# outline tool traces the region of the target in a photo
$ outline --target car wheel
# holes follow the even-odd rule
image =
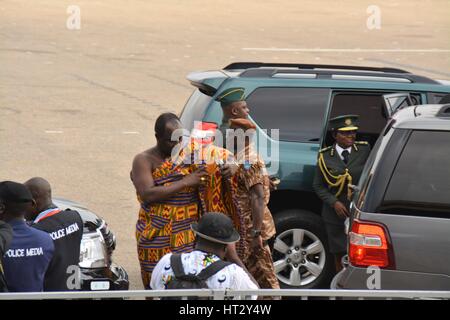
[[[281,288],[294,288],[298,289],[321,288],[329,288],[330,281],[334,274],[334,260],[328,249],[327,240],[323,222],[320,216],[311,212],[303,210],[287,210],[277,213],[274,217],[277,233],[273,246],[273,251],[272,253],[275,271]]]

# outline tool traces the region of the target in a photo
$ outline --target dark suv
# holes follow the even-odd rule
[[[362,174],[352,205],[352,219],[349,232],[348,259],[344,261],[345,269],[336,276],[331,288],[356,289],[416,290],[450,290],[450,104],[448,105],[426,105],[409,107],[396,113],[377,142]],[[375,274],[374,267],[378,268],[377,280]]]
[[[267,146],[263,153],[270,174],[282,180],[278,189],[271,194],[270,207],[276,224],[277,232],[273,253],[274,265],[281,286],[285,288],[304,288],[329,287],[334,268],[333,258],[328,252],[325,229],[320,214],[322,205],[312,188],[318,152],[321,148],[331,143],[327,130],[328,119],[343,114],[360,114],[360,128],[358,140],[366,140],[373,146],[392,113],[399,108],[414,104],[437,103],[450,92],[450,86],[428,78],[416,75],[400,69],[327,65],[246,63],[233,63],[222,70],[190,73],[188,79],[195,89],[181,114],[181,119],[185,127],[199,135],[217,128],[221,124],[223,115],[220,105],[215,99],[220,92],[231,87],[244,87],[252,119],[257,125],[258,136],[267,141],[259,146]],[[279,139],[274,138],[270,129],[279,129]],[[266,156],[275,154],[278,149],[279,157]],[[297,258],[305,255],[305,259]]]

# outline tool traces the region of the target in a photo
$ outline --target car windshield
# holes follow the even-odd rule
[[[450,215],[450,154],[447,149],[450,144],[450,132],[438,131],[413,131],[402,153],[388,187],[383,201],[380,208],[380,212],[388,213],[407,214],[412,214],[415,212],[439,212],[445,215]]]

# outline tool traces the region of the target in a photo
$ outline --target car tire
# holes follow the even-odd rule
[[[298,209],[292,209],[276,213],[274,217],[277,233],[272,245],[272,254],[275,269],[281,288],[292,289],[329,288],[331,280],[335,273],[335,268],[333,255],[329,253],[327,239],[323,221],[320,216],[309,211]],[[300,283],[298,276],[300,274]]]

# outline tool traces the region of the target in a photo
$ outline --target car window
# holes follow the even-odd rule
[[[333,96],[330,118],[331,118],[345,114],[354,114],[359,115],[359,119],[360,131],[363,131],[369,134],[379,134],[386,124],[387,118],[384,113],[383,100],[383,93],[375,94],[347,93],[339,93]]]
[[[363,198],[365,197],[367,188],[371,175],[369,175],[375,162],[376,156],[381,144],[382,139],[380,138],[376,143],[369,156],[360,177],[358,186],[353,196],[353,200],[356,200],[357,206],[360,207],[362,206]]]
[[[450,144],[450,132],[438,131],[413,131],[400,157],[379,210],[380,212],[396,214],[424,214],[424,212],[440,212],[450,215],[450,154],[447,149]]]
[[[383,134],[379,137],[371,151],[360,177],[357,189],[352,199],[356,204],[358,208],[362,209],[365,201],[366,196],[371,195],[371,191],[368,191],[371,181],[373,174],[380,162],[381,157],[392,136],[394,135],[394,131],[392,127],[395,122],[394,120],[390,120],[384,129]]]
[[[390,107],[392,113],[396,112],[396,111],[412,105],[413,105],[412,100],[409,94],[404,94],[392,97],[390,97],[386,98],[389,103]]]
[[[321,88],[258,88],[250,94],[246,100],[250,110],[250,115],[262,129],[267,129],[270,135],[270,129],[280,129],[279,134],[280,140],[301,142],[318,143],[320,139],[328,102],[330,90]]]
[[[446,93],[438,93],[433,92],[429,93],[428,103],[433,104],[443,103],[447,103],[446,101],[442,102],[442,99],[447,96],[449,96],[450,99],[450,95]]]
[[[410,97],[412,101],[413,105],[417,105],[422,104],[422,99],[421,94],[417,93],[410,93]]]
[[[341,115],[350,114],[354,114],[359,115],[359,127],[357,139],[360,140],[369,142],[370,145],[374,145],[378,136],[386,124],[387,120],[387,117],[384,110],[383,97],[384,92],[375,93],[349,92],[336,92],[333,96],[331,108],[330,119]],[[328,132],[323,145],[327,146],[334,142],[329,132]]]
[[[198,89],[196,89],[188,100],[181,114],[180,119],[182,123],[184,128],[188,130],[192,130],[194,125],[194,121],[201,121],[206,109],[212,98],[209,96],[204,94]]]

